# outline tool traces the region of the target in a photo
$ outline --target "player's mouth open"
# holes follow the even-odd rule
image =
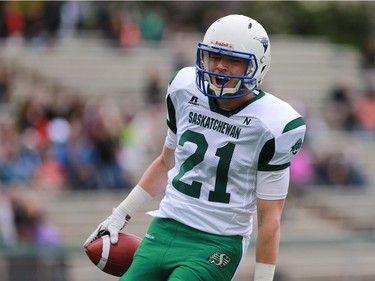
[[[229,79],[222,79],[224,78],[215,77],[215,80],[214,78],[216,86],[220,86],[221,87],[223,85],[227,84],[229,81]]]

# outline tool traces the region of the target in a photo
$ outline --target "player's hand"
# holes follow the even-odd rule
[[[88,238],[82,246],[86,247],[92,242],[104,235],[109,234],[110,236],[110,240],[112,244],[116,244],[118,240],[118,233],[123,229],[130,219],[130,216],[126,214],[119,208],[114,208],[111,215],[97,227],[95,231]]]

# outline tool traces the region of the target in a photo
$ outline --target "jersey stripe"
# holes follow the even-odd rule
[[[302,117],[298,117],[300,118],[297,118],[291,121],[285,126],[283,132],[281,133],[284,133],[292,130],[303,125],[305,125],[305,123]]]
[[[268,140],[261,150],[258,163],[258,170],[261,171],[277,171],[282,170],[290,166],[290,162],[279,165],[270,165],[269,163],[273,157],[275,152],[275,139],[273,138],[269,140]]]
[[[278,171],[288,168],[290,166],[290,162],[287,163],[279,165],[268,165],[261,170],[260,168],[259,171]]]
[[[176,71],[171,79],[169,83],[170,86],[171,84],[177,75],[179,71]]]
[[[275,152],[275,139],[273,138],[266,142],[261,151],[259,157],[258,166],[258,170],[263,171],[267,171],[268,164],[271,160]]]
[[[176,134],[177,133],[176,120],[176,114],[174,106],[171,99],[169,95],[167,97],[167,105],[168,117],[167,124],[171,131]]]

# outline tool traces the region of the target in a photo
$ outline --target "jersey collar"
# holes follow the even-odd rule
[[[209,104],[211,111],[212,111],[225,116],[228,117],[230,117],[235,114],[239,112],[250,104],[256,101],[265,96],[265,93],[262,91],[258,90],[257,93],[257,95],[251,99],[245,102],[241,105],[238,107],[231,110],[226,110],[221,108],[217,105],[216,100],[217,99],[208,97]]]

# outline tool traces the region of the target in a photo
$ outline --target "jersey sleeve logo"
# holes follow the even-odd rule
[[[293,155],[296,155],[298,151],[299,151],[302,146],[302,138],[299,138],[295,144],[291,147],[291,150],[290,150]]]
[[[199,105],[198,102],[198,97],[194,96],[193,95],[191,99],[188,103],[190,104],[197,105]]]

